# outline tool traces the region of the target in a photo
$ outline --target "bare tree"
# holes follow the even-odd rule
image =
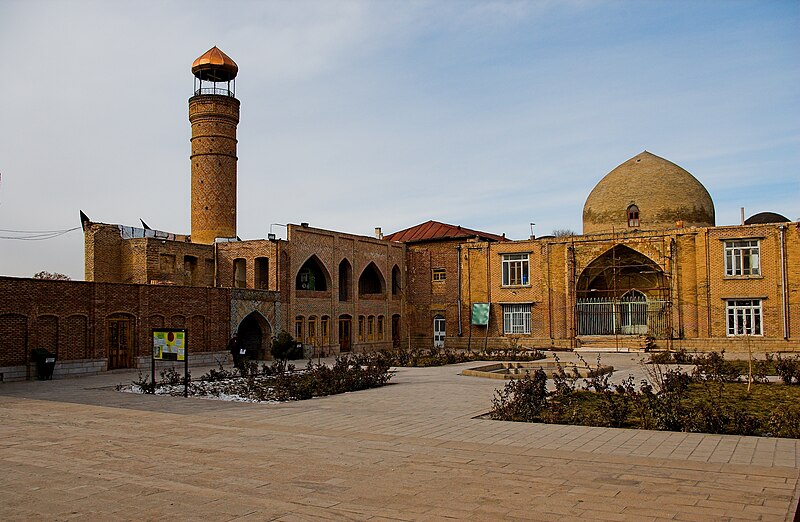
[[[556,237],[564,237],[573,236],[577,235],[573,230],[569,229],[557,229],[553,230],[552,235]]]
[[[33,275],[33,279],[56,280],[71,280],[71,277],[61,273],[54,272],[41,271]]]

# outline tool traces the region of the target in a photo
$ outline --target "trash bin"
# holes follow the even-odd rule
[[[36,364],[37,372],[37,376],[39,380],[51,380],[53,375],[56,361],[56,355],[45,349],[39,348],[32,351],[32,358]]]

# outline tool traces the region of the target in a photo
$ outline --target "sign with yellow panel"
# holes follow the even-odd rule
[[[184,361],[186,353],[186,331],[183,329],[153,329],[153,359],[167,361]]]

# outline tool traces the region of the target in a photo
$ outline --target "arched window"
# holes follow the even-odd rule
[[[304,342],[304,316],[297,316],[295,320],[295,341],[302,343]]]
[[[320,331],[319,329],[320,344],[325,345],[329,344],[329,326],[330,320],[329,316],[322,316],[320,322]]]
[[[307,331],[307,343],[310,344],[315,345],[317,340],[316,338],[317,334],[317,320],[316,316],[311,316],[308,318]]]
[[[352,268],[350,262],[346,259],[344,259],[339,263],[338,276],[339,301],[347,301],[351,300],[352,292]]]
[[[370,262],[368,266],[363,271],[359,279],[359,295],[382,295],[385,291],[385,286],[384,279],[374,262]]]
[[[639,217],[639,210],[637,205],[633,204],[628,207],[627,212],[628,227],[636,227],[640,226]]]
[[[401,291],[401,275],[399,267],[395,264],[392,270],[392,296],[398,296]]]

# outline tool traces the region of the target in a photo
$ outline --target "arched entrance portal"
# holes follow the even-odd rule
[[[269,324],[263,316],[258,312],[254,311],[244,318],[237,329],[240,349],[246,349],[248,359],[266,359],[269,352],[272,335],[271,328]]]
[[[659,339],[669,335],[669,291],[667,280],[661,267],[648,257],[624,245],[617,245],[597,258],[584,269],[577,282],[576,289],[577,293],[576,306],[577,335],[650,335]]]

